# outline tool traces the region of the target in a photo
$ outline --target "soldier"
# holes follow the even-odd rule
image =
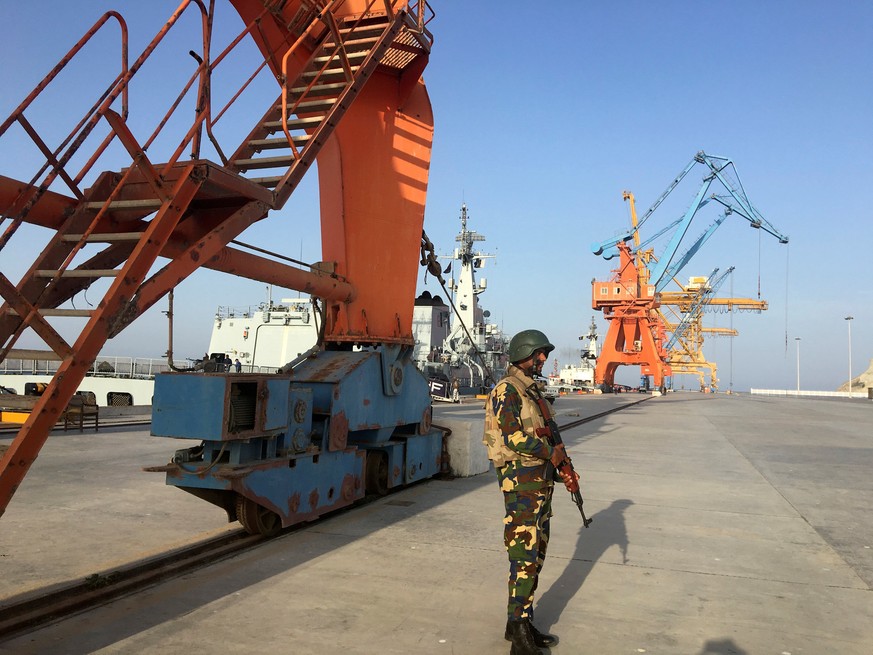
[[[564,446],[551,447],[536,431],[546,425],[535,400],[542,394],[534,377],[540,375],[548,355],[554,348],[544,333],[538,330],[523,330],[511,339],[507,355],[511,363],[506,375],[492,390],[486,403],[484,442],[496,470],[505,505],[504,540],[510,564],[508,614],[505,639],[512,642],[511,655],[540,655],[540,647],[551,647],[559,641],[556,636],[541,632],[533,626],[533,596],[545,558],[549,535],[554,474],[555,469],[566,457]],[[563,482],[570,482],[569,475]]]

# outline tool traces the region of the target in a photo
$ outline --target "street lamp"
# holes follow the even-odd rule
[[[843,319],[847,321],[848,329],[848,353],[849,357],[848,366],[849,371],[848,392],[848,397],[852,398],[852,354],[851,323],[854,317],[850,315]]]
[[[797,349],[797,383],[796,388],[799,395],[800,387],[800,345],[801,337],[795,337]]]

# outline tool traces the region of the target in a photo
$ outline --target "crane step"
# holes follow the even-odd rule
[[[318,126],[323,120],[324,116],[314,116],[312,117],[288,119],[288,129],[291,131],[314,128]],[[273,131],[282,130],[282,123],[279,119],[278,121],[267,121],[261,124],[263,128]]]
[[[106,243],[126,241],[138,241],[142,236],[143,232],[125,232],[123,233],[92,233],[85,238],[85,234],[66,234],[61,236],[61,241],[77,243],[83,240],[90,243]]]
[[[309,97],[338,96],[345,88],[347,84],[343,81],[338,82],[315,84],[311,88],[306,86],[299,86],[291,89],[291,93],[298,97],[305,94]]]
[[[154,199],[125,200],[118,200],[110,202],[108,207],[110,210],[147,209],[158,210],[162,205],[162,201],[156,198]],[[107,203],[104,201],[90,201],[82,204],[88,209],[99,210]]]
[[[287,168],[298,160],[289,154],[283,156],[256,158],[242,159],[231,161],[234,166],[242,170],[257,169],[274,168],[283,167]]]
[[[282,178],[282,176],[266,176],[268,177],[248,178],[252,182],[266,188],[275,188]]]
[[[359,34],[357,30],[354,33],[354,37],[344,41],[343,44],[344,49],[348,52],[363,50],[369,50],[379,39],[384,30],[383,28],[367,30],[366,34]],[[336,47],[335,41],[331,39],[330,41],[326,41],[323,46],[323,50],[330,50]]]
[[[367,51],[355,51],[346,53],[350,63],[355,62],[358,66],[364,60],[369,52]],[[338,58],[336,55],[330,54],[317,56],[311,61],[320,67],[330,62],[336,62]]]
[[[295,114],[306,114],[321,113],[329,111],[337,102],[337,97],[329,97],[310,101],[305,101],[298,103],[294,109]]]
[[[369,21],[367,25],[360,22],[356,25],[348,24],[340,25],[339,31],[341,35],[347,36],[350,35],[360,38],[375,36],[380,36],[384,31],[388,21],[381,17],[374,20]]]
[[[325,84],[340,81],[346,81],[346,77],[344,69],[341,66],[329,68],[319,72],[319,70],[309,71],[302,73],[301,77],[303,81],[307,81],[317,77],[318,81]],[[354,76],[359,69],[359,66],[351,65],[350,70]]]
[[[271,138],[250,140],[248,144],[250,147],[258,150],[265,149],[270,149],[289,148],[288,139],[282,136]],[[310,135],[301,135],[292,137],[295,146],[300,147],[304,146],[311,139]]]
[[[122,271],[115,269],[86,269],[56,270],[49,270],[41,269],[35,271],[35,277],[42,278],[53,278],[57,277],[64,278],[91,278],[116,277]]]
[[[81,317],[88,318],[92,316],[94,312],[91,310],[67,309],[49,308],[38,308],[38,313],[44,317]],[[6,310],[7,315],[13,316],[17,316],[18,312],[14,309],[10,308]]]

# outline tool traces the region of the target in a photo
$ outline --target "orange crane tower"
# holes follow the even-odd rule
[[[592,308],[603,312],[604,317],[609,323],[609,328],[601,346],[595,369],[595,384],[613,386],[616,369],[623,365],[638,365],[642,375],[652,375],[656,387],[663,387],[665,378],[673,374],[666,360],[666,335],[664,325],[657,313],[660,302],[653,284],[648,283],[648,269],[644,267],[642,276],[639,264],[627,244],[621,242],[618,246],[620,260],[618,268],[613,271],[613,277],[608,282],[592,281]]]
[[[616,245],[619,251],[619,268],[613,271],[613,279],[608,282],[592,281],[592,308],[603,312],[605,318],[609,323],[609,329],[602,345],[595,368],[595,384],[606,384],[611,387],[618,367],[624,365],[639,365],[642,375],[652,375],[656,386],[662,386],[665,378],[672,374],[666,358],[664,325],[658,312],[660,302],[655,293],[654,285],[649,284],[649,264],[654,257],[652,249],[641,249],[634,193],[624,190],[622,199],[628,202],[634,251],[622,241]]]

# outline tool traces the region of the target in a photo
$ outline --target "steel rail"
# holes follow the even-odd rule
[[[204,540],[176,550],[133,563],[110,572],[96,573],[82,580],[55,588],[44,594],[26,593],[9,603],[0,605],[0,639],[6,639],[49,622],[59,620],[88,610],[167,579],[175,578],[185,573],[217,562],[260,545],[269,539],[260,535],[250,535],[241,529],[231,533]]]
[[[614,407],[608,410],[559,426],[557,427],[562,433],[589,422],[593,421],[611,414],[628,408],[649,400],[654,396],[648,395],[641,399]]]

